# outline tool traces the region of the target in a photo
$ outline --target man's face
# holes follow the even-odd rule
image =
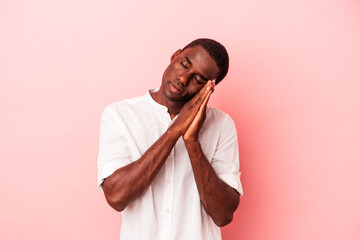
[[[201,88],[205,85],[208,80],[212,80],[216,78],[219,69],[215,62],[204,48],[200,46],[197,46],[192,48],[188,48],[183,51],[179,50],[172,55],[170,64],[169,65],[164,72],[162,79],[162,84],[160,90],[163,96],[168,100],[174,102],[186,102],[199,92]]]

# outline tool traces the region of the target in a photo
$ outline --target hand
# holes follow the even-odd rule
[[[197,94],[189,101],[183,106],[177,118],[174,123],[171,127],[174,128],[178,129],[178,131],[180,131],[182,135],[184,135],[192,123],[199,110],[201,106],[205,100],[208,94],[212,92],[214,88],[215,83],[214,82],[216,81],[211,81],[209,80]]]
[[[206,107],[209,100],[210,96],[214,90],[215,84],[215,80],[211,81],[211,89],[206,94],[206,96],[199,109],[195,117],[190,126],[186,132],[183,136],[184,141],[198,141],[198,138],[200,130],[201,129],[206,118]]]

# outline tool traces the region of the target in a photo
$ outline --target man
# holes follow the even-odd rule
[[[171,57],[169,65],[164,72],[160,89],[149,90],[146,95],[111,104],[105,108],[102,115],[98,164],[98,186],[104,191],[105,197],[110,206],[122,213],[121,239],[167,239],[206,240],[221,239],[220,228],[231,222],[242,193],[240,179],[236,128],[232,119],[226,114],[214,108],[207,107],[207,103],[215,87],[225,76],[228,70],[228,56],[224,47],[219,43],[210,39],[197,39],[182,49],[177,50]]]

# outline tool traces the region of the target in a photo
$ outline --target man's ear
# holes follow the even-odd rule
[[[174,53],[173,53],[170,59],[170,61],[174,61],[172,60],[181,53],[181,49],[179,49]]]

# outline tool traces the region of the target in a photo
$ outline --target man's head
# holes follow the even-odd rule
[[[160,91],[167,101],[183,103],[191,99],[205,85],[208,80],[216,80],[216,83],[220,82],[226,75],[228,68],[228,56],[226,50],[221,44],[209,39],[197,39],[183,48],[178,50],[171,56],[169,65],[164,72],[160,89]]]
[[[205,38],[200,38],[193,41],[184,47],[182,50],[183,51],[188,48],[198,46],[200,46],[204,48],[215,62],[219,69],[219,71],[216,78],[216,84],[218,84],[226,75],[228,71],[229,63],[229,57],[227,52],[224,46],[218,42],[214,40]]]

